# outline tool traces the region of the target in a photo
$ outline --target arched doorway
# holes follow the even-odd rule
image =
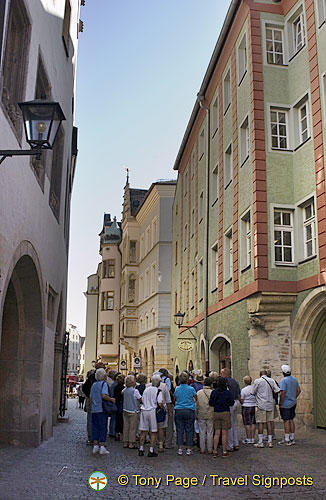
[[[193,361],[191,359],[188,363],[188,371],[191,371],[189,372],[193,371],[194,367],[193,365]]]
[[[205,374],[206,372],[206,361],[205,350],[205,346],[204,341],[201,341],[201,352],[200,350],[201,367],[202,373]]]
[[[154,373],[155,369],[155,362],[154,349],[152,345],[150,353],[150,376]]]
[[[317,328],[313,338],[313,369],[314,391],[314,418],[316,427],[326,428],[326,383],[325,379],[326,369],[326,321],[324,316]]]
[[[232,373],[231,352],[231,345],[229,341],[224,337],[218,335],[213,341],[210,348],[210,357],[211,355],[210,366],[211,370],[219,373],[222,368],[228,368]]]
[[[40,286],[37,270],[31,256],[24,255],[17,263],[10,278],[6,293],[3,310],[0,358],[0,441],[12,444],[35,446],[39,445],[41,438],[41,370],[43,351],[43,325],[42,302]]]
[[[147,348],[145,348],[144,352],[143,369],[143,370],[147,377],[147,379],[149,375],[148,372],[148,355]],[[149,383],[149,380],[148,381]]]

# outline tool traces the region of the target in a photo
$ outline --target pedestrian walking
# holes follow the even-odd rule
[[[252,389],[253,387],[252,382],[252,378],[248,375],[242,379],[246,386],[241,390],[240,397],[240,401],[242,405],[242,417],[246,432],[246,438],[242,442],[245,444],[253,444],[255,436],[256,428],[255,410],[256,404],[256,397],[252,393]]]
[[[103,400],[114,402],[116,401],[109,396],[108,387],[106,381],[107,375],[103,367],[96,370],[95,375],[96,382],[92,385],[90,393],[90,398],[92,418],[92,438],[94,446],[93,447],[93,454],[98,453],[102,455],[106,455],[110,452],[105,448],[105,444],[107,436],[107,429],[108,415],[103,412],[102,404]]]
[[[179,381],[180,385],[176,388],[174,393],[175,399],[175,420],[177,436],[178,455],[182,455],[183,451],[182,447],[184,440],[184,432],[186,436],[186,455],[191,455],[194,435],[195,407],[195,401],[197,397],[195,389],[188,384],[189,376],[186,372],[181,372],[179,376]]]
[[[228,451],[232,452],[239,450],[239,444],[237,428],[237,412],[240,408],[240,403],[239,399],[240,395],[240,387],[238,381],[230,376],[230,370],[227,368],[222,368],[220,375],[227,380],[226,381],[228,390],[230,391],[235,402],[234,404],[230,409],[231,427],[228,431]]]
[[[109,393],[112,398],[113,396],[114,388],[116,384],[115,381],[118,373],[115,369],[110,369],[108,372],[107,385],[108,383]],[[115,438],[115,430],[116,412],[112,412],[110,419],[109,426],[109,437]]]
[[[87,378],[85,382],[82,386],[83,393],[85,394],[86,400],[87,422],[87,444],[92,444],[92,417],[90,401],[89,400],[91,388],[93,384],[96,380],[95,377],[95,373],[96,369],[100,368],[104,368],[104,364],[101,362],[97,362],[95,365],[95,370],[91,370],[87,372]]]
[[[173,376],[166,368],[162,368],[158,371],[161,373],[161,379],[162,383],[165,383],[169,392],[169,397],[166,398],[167,414],[167,426],[165,430],[165,434],[164,449],[170,449],[174,448],[174,390],[172,382]]]
[[[140,421],[139,428],[141,432],[140,437],[140,445],[138,455],[140,456],[144,456],[144,446],[147,433],[149,432],[150,436],[150,446],[148,454],[148,457],[157,457],[158,455],[154,450],[158,429],[158,424],[156,414],[156,409],[158,405],[162,408],[164,408],[162,391],[159,388],[161,382],[161,378],[160,374],[156,374],[154,373],[151,380],[151,385],[147,386],[143,393],[140,409]]]
[[[118,384],[114,388],[113,392],[113,396],[116,402],[117,411],[116,411],[115,434],[115,440],[120,441],[123,430],[123,399],[122,392],[125,386],[124,385],[125,378],[122,374],[118,375],[116,380]]]
[[[123,448],[136,449],[135,443],[136,439],[136,434],[138,427],[138,421],[139,417],[140,405],[141,396],[139,392],[136,388],[136,379],[135,375],[127,375],[125,382],[126,387],[122,390],[123,402]]]
[[[79,401],[79,408],[82,409],[83,409],[84,406],[85,396],[82,390],[82,384],[79,384],[77,388],[77,393]]]
[[[263,430],[264,424],[266,424],[268,437],[268,447],[273,448],[272,435],[272,427],[271,423],[274,418],[274,393],[278,393],[280,390],[275,382],[272,378],[268,378],[266,370],[260,370],[260,378],[256,379],[254,382],[252,390],[252,394],[256,396],[256,421],[258,424],[258,442],[253,445],[257,448],[264,448],[263,437]]]
[[[213,457],[216,458],[218,454],[218,446],[221,432],[222,434],[222,457],[228,457],[229,455],[227,448],[228,438],[228,431],[231,427],[231,420],[230,409],[234,404],[234,399],[227,386],[227,382],[225,377],[219,377],[216,383],[216,389],[213,390],[208,404],[214,408],[213,419],[214,432],[213,449]]]
[[[204,455],[207,446],[208,453],[211,454],[213,453],[213,437],[214,433],[213,420],[213,408],[209,404],[210,397],[212,392],[212,379],[208,377],[205,377],[203,388],[197,392],[196,411],[196,418],[198,422],[199,431],[200,453]]]
[[[284,439],[278,442],[280,445],[284,444],[289,446],[295,444],[295,426],[294,422],[297,398],[301,394],[301,389],[296,378],[291,375],[291,369],[289,365],[282,365],[281,369],[283,374],[283,377],[280,382],[280,396],[279,405],[281,417],[284,423]]]

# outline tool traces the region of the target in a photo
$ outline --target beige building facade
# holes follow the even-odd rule
[[[122,225],[123,237],[120,247],[122,256],[120,325],[120,368],[127,370],[136,369],[145,373],[150,376],[153,371],[163,367],[172,368],[172,362],[170,356],[170,333],[171,247],[171,222],[172,206],[175,189],[175,181],[154,182],[149,190],[138,190],[130,188],[128,181],[125,187]],[[134,360],[138,357],[141,361],[141,366],[135,365]]]

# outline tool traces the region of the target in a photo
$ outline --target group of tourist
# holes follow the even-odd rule
[[[237,427],[237,414],[241,407],[242,418],[246,433],[246,437],[242,442],[247,445],[252,444],[257,448],[264,448],[264,440],[268,441],[268,447],[272,448],[275,437],[274,420],[278,415],[277,404],[284,423],[284,438],[278,444],[289,446],[295,444],[295,429],[294,422],[296,401],[301,391],[297,380],[291,376],[291,368],[287,365],[281,365],[283,376],[279,385],[271,376],[270,371],[261,370],[260,375],[253,383],[251,377],[247,375],[243,378],[244,386],[241,391],[238,381],[231,377],[229,369],[223,368],[220,373],[210,372],[204,377],[199,369],[192,372],[183,371],[176,378],[176,386],[174,390],[172,374],[164,367],[152,374],[151,383],[147,383],[147,375],[130,372],[126,377],[112,369],[106,372],[102,363],[97,363],[95,371],[90,371],[82,389],[86,397],[88,443],[93,445],[93,453],[104,455],[109,453],[105,446],[109,419],[109,436],[118,441],[122,440],[124,448],[138,449],[138,456],[144,456],[146,442],[150,443],[147,457],[155,457],[169,448],[173,448],[174,428],[175,423],[177,451],[178,455],[183,455],[185,445],[185,455],[193,454],[194,439],[197,434],[197,444],[202,454],[207,453],[217,458],[219,442],[222,444],[222,457],[228,457],[230,453],[239,450],[239,441]],[[258,440],[255,444],[256,426],[258,423]],[[266,424],[267,435],[262,434]],[[155,446],[158,440],[157,452]]]

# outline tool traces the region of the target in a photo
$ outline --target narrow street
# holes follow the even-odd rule
[[[76,499],[97,498],[146,499],[193,498],[244,499],[274,499],[297,500],[305,498],[309,493],[309,500],[326,499],[326,471],[325,467],[326,445],[326,432],[322,430],[311,431],[305,434],[297,433],[297,445],[285,448],[277,445],[272,449],[256,449],[242,444],[239,452],[233,454],[227,459],[219,458],[215,460],[210,455],[200,455],[197,450],[192,457],[176,456],[176,450],[168,450],[157,458],[139,457],[136,450],[122,450],[122,444],[110,440],[108,447],[111,453],[106,457],[91,454],[92,448],[86,445],[86,413],[77,408],[77,400],[69,400],[69,423],[59,423],[54,429],[54,436],[37,448],[20,448],[0,446],[0,498],[7,500]],[[313,479],[313,486],[274,486],[270,488],[253,484],[269,477],[302,478],[305,476]],[[101,491],[92,491],[88,484],[88,478],[94,471],[102,471],[108,476],[108,486]],[[249,485],[225,486],[214,484],[213,474],[227,478],[243,478]],[[199,484],[188,488],[176,485],[171,476],[185,478],[198,478]],[[145,481],[139,478],[162,478],[158,487],[136,484],[136,480]],[[128,476],[130,482],[125,486],[119,485],[118,478],[121,474]],[[171,482],[167,485],[167,474]],[[277,437],[281,437],[280,430]]]

